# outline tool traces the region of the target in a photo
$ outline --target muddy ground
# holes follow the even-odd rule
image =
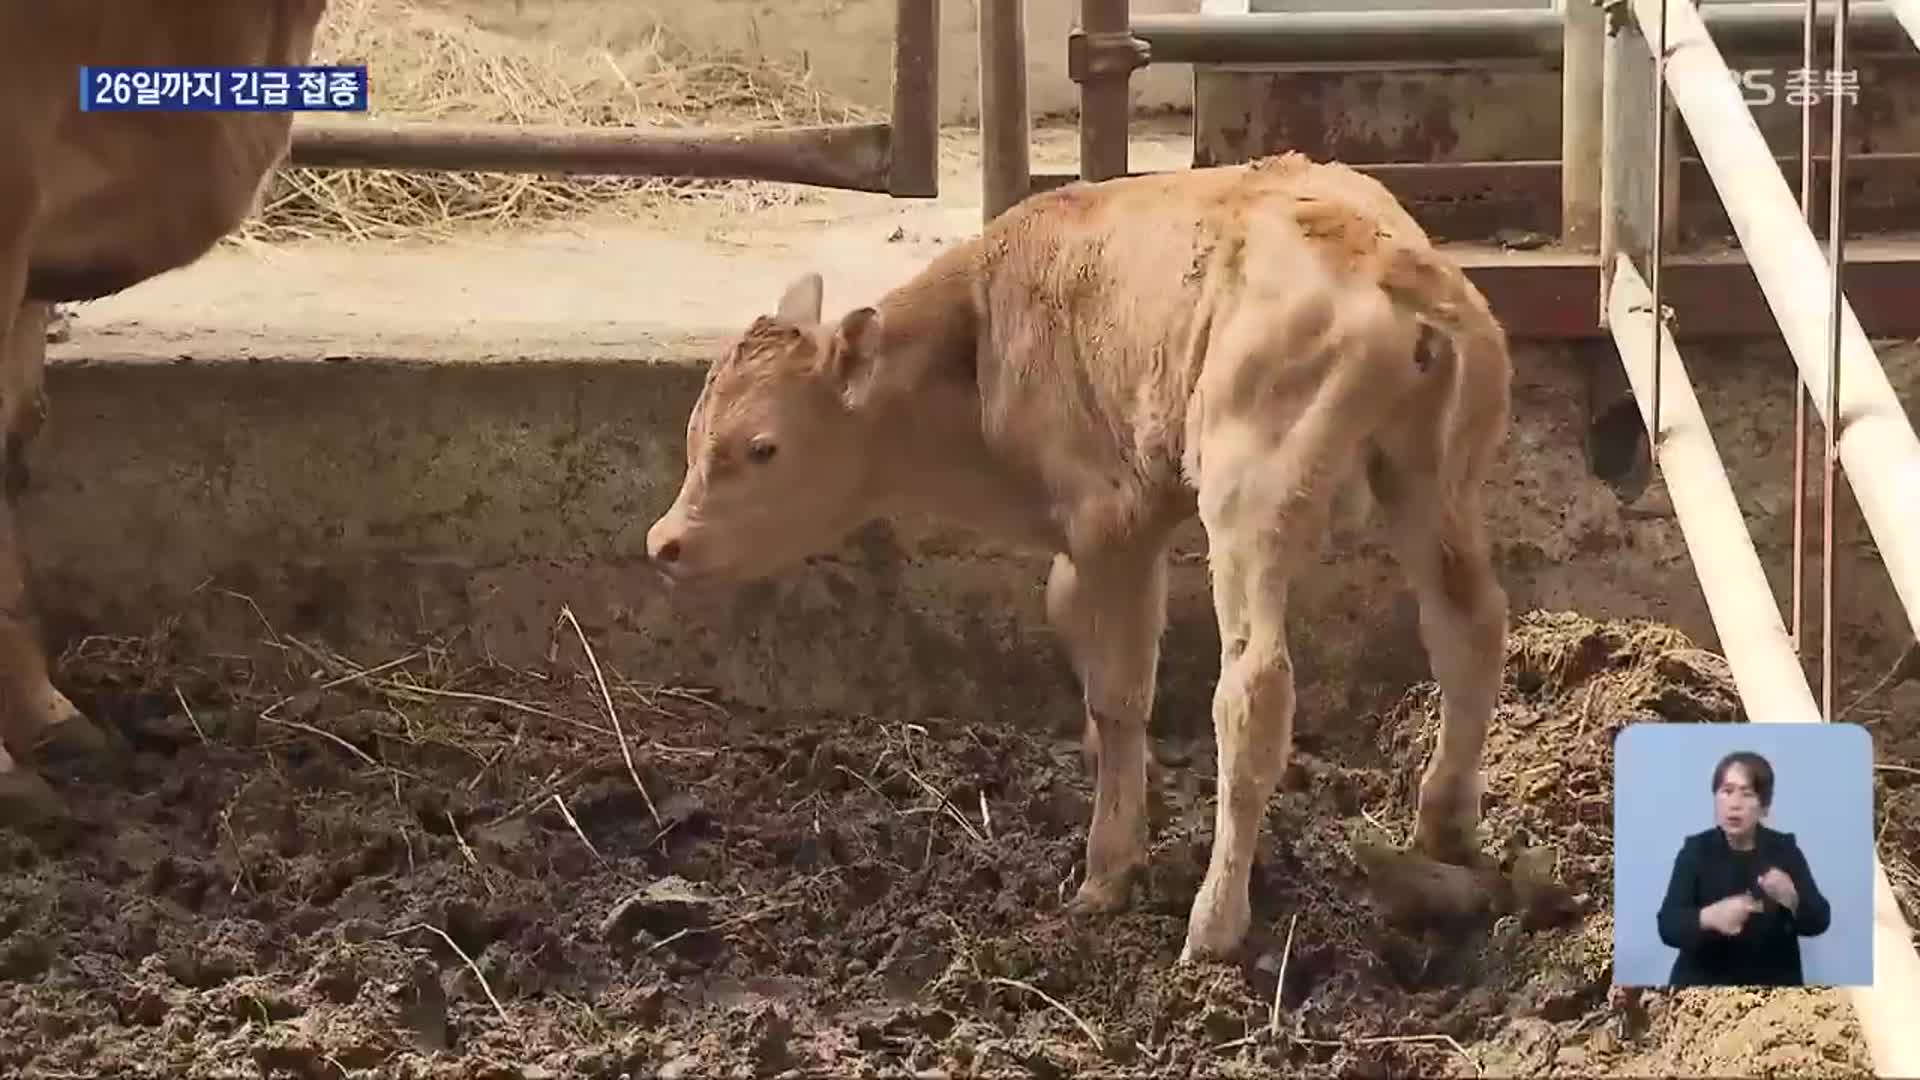
[[[124,733],[131,751],[117,766],[71,762],[47,770],[72,816],[0,828],[0,1074],[28,1077],[391,1077],[1267,1075],[1341,1076],[1866,1071],[1865,1049],[1840,997],[1811,991],[1730,999],[1656,994],[1641,1024],[1609,1011],[1609,746],[1629,720],[1720,721],[1739,718],[1723,665],[1663,628],[1535,614],[1515,623],[1506,695],[1489,748],[1488,846],[1547,845],[1585,912],[1569,924],[1529,928],[1513,917],[1438,936],[1395,930],[1368,901],[1352,840],[1405,833],[1413,783],[1434,726],[1431,686],[1330,741],[1305,736],[1271,812],[1255,875],[1256,933],[1243,964],[1178,969],[1174,963],[1211,834],[1212,747],[1160,744],[1153,871],[1125,916],[1075,923],[1061,909],[1076,882],[1091,784],[1074,745],[984,717],[889,723],[855,717],[751,714],[704,693],[648,686],[607,670],[633,772],[591,676],[455,667],[437,648],[363,668],[308,643],[282,640],[284,665],[208,657],[185,637],[80,642],[62,664],[77,701]],[[1894,814],[1881,850],[1911,859],[1920,836],[1912,813]],[[581,652],[563,627],[558,660],[569,672]],[[1881,805],[1913,794],[1889,771]],[[1277,1035],[1270,1029],[1276,979],[1284,966]]]

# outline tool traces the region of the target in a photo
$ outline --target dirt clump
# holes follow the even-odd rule
[[[459,666],[437,647],[391,665],[355,664],[308,643],[298,678],[207,655],[182,637],[84,647],[64,660],[61,680],[130,747],[119,764],[47,770],[72,815],[0,828],[0,1074],[156,1077],[992,1076],[1303,1075],[1866,1071],[1865,1048],[1838,997],[1809,992],[1756,995],[1747,1006],[1653,994],[1642,1026],[1624,1031],[1609,1008],[1611,745],[1631,720],[1729,721],[1741,718],[1722,665],[1667,628],[1537,613],[1515,620],[1504,698],[1487,746],[1487,852],[1509,892],[1459,927],[1402,929],[1377,908],[1358,853],[1405,842],[1415,784],[1436,730],[1437,690],[1418,685],[1393,708],[1305,741],[1273,801],[1254,876],[1255,929],[1239,964],[1175,964],[1211,837],[1212,746],[1171,747],[1152,802],[1154,858],[1126,914],[1080,921],[1064,913],[1081,867],[1090,784],[1075,745],[1011,721],[755,714],[711,694],[607,677],[635,763],[630,771],[591,674]],[[1514,897],[1531,887],[1563,898],[1545,907]]]

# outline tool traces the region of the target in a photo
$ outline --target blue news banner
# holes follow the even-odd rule
[[[84,112],[133,111],[181,112],[222,111],[255,112],[302,111],[365,112],[369,106],[368,68],[364,65],[284,67],[171,67],[85,66],[80,69],[80,109]]]

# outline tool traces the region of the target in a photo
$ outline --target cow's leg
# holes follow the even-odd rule
[[[1261,421],[1222,420],[1203,433],[1198,478],[1200,514],[1208,536],[1215,605],[1222,643],[1221,670],[1212,705],[1218,756],[1215,832],[1208,871],[1192,908],[1182,959],[1222,958],[1238,950],[1250,925],[1250,872],[1268,802],[1290,754],[1296,692],[1284,623],[1291,575],[1314,555],[1329,519],[1333,494],[1351,441],[1340,433],[1334,409],[1311,409],[1291,431],[1278,436]]]
[[[1504,661],[1509,602],[1493,570],[1477,476],[1466,492],[1443,492],[1426,454],[1373,452],[1368,459],[1369,480],[1386,512],[1396,558],[1418,600],[1421,637],[1442,696],[1441,731],[1418,792],[1414,848],[1441,860],[1465,864],[1476,857],[1482,783],[1480,768],[1485,737],[1498,699]]]
[[[1147,724],[1154,698],[1159,645],[1165,622],[1166,572],[1164,538],[1157,536],[1123,550],[1079,557],[1057,556],[1048,583],[1046,604],[1050,621],[1064,640],[1083,690],[1085,708],[1084,748],[1095,758],[1095,799],[1086,845],[1087,875],[1071,906],[1078,913],[1110,912],[1125,907],[1133,875],[1147,860],[1146,788],[1148,773]]]
[[[56,745],[73,752],[91,752],[105,747],[101,734],[65,696],[52,685],[26,586],[27,568],[11,496],[0,495],[0,705],[0,740],[20,753]]]
[[[32,779],[12,758],[34,746],[51,728],[87,726],[76,708],[51,685],[29,602],[24,552],[15,521],[11,483],[15,424],[24,425],[39,413],[19,399],[19,387],[36,386],[45,346],[45,306],[25,302],[30,217],[38,199],[32,176],[25,170],[26,156],[0,160],[0,417],[9,427],[0,433],[0,744],[11,752],[0,756],[0,789],[16,788]],[[25,113],[0,111],[0,144],[26,148],[31,142],[10,121],[20,121]]]
[[[9,484],[0,494],[0,740],[21,755],[52,740],[82,751],[100,747],[99,734],[72,703],[51,684],[27,586],[28,562],[16,519],[15,497]],[[0,393],[8,397],[0,413],[10,425],[0,443],[0,465],[9,476],[13,473],[13,458],[38,426],[39,369],[44,352],[45,305],[13,304],[3,309],[10,318],[0,341]],[[30,392],[36,397],[32,407],[15,407],[20,395]]]
[[[46,800],[49,792],[45,784],[33,772],[19,766],[4,746],[0,744],[0,826],[21,817]]]
[[[51,324],[52,305],[30,301],[21,305],[14,328],[15,340],[0,365],[0,434],[4,434],[5,493],[18,496],[28,484],[28,456],[45,421],[47,410],[44,377],[46,330]]]

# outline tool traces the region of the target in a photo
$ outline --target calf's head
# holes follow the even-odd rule
[[[821,325],[822,280],[810,273],[795,281],[780,300],[776,315],[759,317],[710,370],[687,424],[687,469],[675,502],[649,529],[645,546],[651,562],[672,582],[726,585],[767,577],[830,548],[874,515],[871,455],[877,450],[861,392],[879,341],[879,318],[873,307],[858,308],[833,325]]]

